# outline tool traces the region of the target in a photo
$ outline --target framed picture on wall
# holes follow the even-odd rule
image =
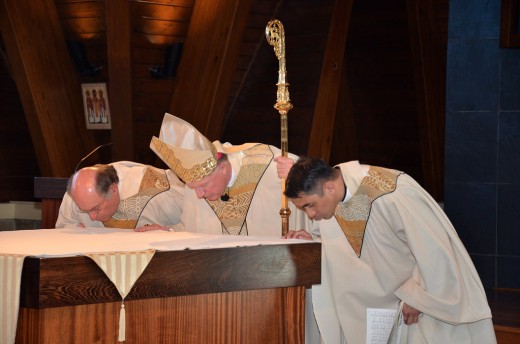
[[[81,85],[82,87],[82,93],[86,125],[87,129],[111,129],[111,121],[110,110],[108,101],[106,83],[86,83]]]

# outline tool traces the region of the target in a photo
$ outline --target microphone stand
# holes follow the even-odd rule
[[[112,145],[114,143],[108,143],[100,145],[93,150],[80,160],[76,166],[74,172],[75,173],[77,172],[80,165],[88,158],[100,149],[100,148]]]

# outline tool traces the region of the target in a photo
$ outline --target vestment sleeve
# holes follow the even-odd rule
[[[440,207],[424,190],[417,185],[407,184],[405,179],[405,186],[401,185],[395,196],[395,210],[398,214],[395,218],[401,222],[397,225],[404,230],[407,243],[416,263],[412,276],[397,289],[395,295],[409,305],[430,316],[452,324],[457,324],[477,321],[491,316],[484,290],[479,277],[469,255],[449,220]]]
[[[164,226],[171,226],[179,224],[181,221],[181,215],[183,204],[184,183],[179,180],[171,170],[166,170],[169,184],[169,189],[153,197],[145,207],[136,227],[140,227],[149,224],[158,224]]]
[[[66,192],[60,206],[58,218],[54,228],[69,228],[78,227],[81,223],[77,209],[74,202],[70,196]]]

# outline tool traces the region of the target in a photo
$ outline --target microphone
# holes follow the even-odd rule
[[[229,186],[228,186],[225,193],[220,197],[221,200],[225,202],[229,201],[230,198],[229,193]]]
[[[100,145],[93,150],[84,157],[79,161],[75,168],[74,173],[76,173],[78,169],[82,162],[83,162],[89,157],[96,152],[101,148],[103,147],[112,145],[113,143],[109,142],[111,143],[108,143]]]

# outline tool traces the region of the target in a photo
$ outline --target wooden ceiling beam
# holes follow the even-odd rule
[[[330,151],[330,155],[328,160],[331,165],[335,165],[344,162],[359,159],[358,144],[358,138],[356,126],[355,116],[347,72],[346,68],[342,68],[342,76],[340,85],[339,94],[341,95],[338,99],[335,122],[333,130],[333,138]]]
[[[26,118],[42,176],[55,177],[69,177],[79,161],[94,145],[92,135],[86,130],[79,77],[68,52],[54,0],[0,0],[0,28]]]
[[[250,4],[250,0],[215,0],[211,1],[197,1],[195,4],[178,70],[175,88],[169,108],[171,113],[188,121],[211,140],[219,139],[222,134],[226,106],[241,42],[247,21]]]
[[[131,35],[130,5],[127,0],[112,0],[106,2],[107,42],[108,68],[108,95],[112,120],[111,140],[113,144],[112,149],[112,160],[116,161],[121,160],[135,160],[134,145],[134,127],[132,99],[132,68]]]
[[[340,93],[342,82],[344,63],[344,57],[352,8],[353,0],[336,0],[335,6],[330,26],[329,34],[325,50],[317,97],[316,99],[309,143],[307,151],[309,156],[319,157],[328,161],[330,157],[337,111],[341,95]],[[348,90],[345,86],[342,90]]]

